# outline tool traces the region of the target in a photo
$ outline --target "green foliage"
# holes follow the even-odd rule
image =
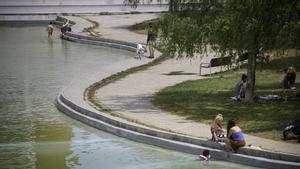
[[[199,52],[200,49],[196,42],[201,40],[201,36],[197,36],[201,33],[197,26],[196,27],[195,21],[190,18],[186,17],[187,18],[172,17],[169,15],[165,15],[163,19],[158,23],[161,25],[160,29],[164,36],[161,36],[160,42],[162,45],[160,46],[166,47],[166,51],[172,54],[176,53],[177,51],[179,55],[181,55],[185,53],[190,56],[194,56],[192,55],[196,52]]]
[[[85,27],[82,31],[83,32],[87,32],[92,36],[100,37],[102,35],[98,32],[94,30],[98,28],[99,28],[100,24],[96,21],[94,21],[85,17],[82,16],[80,17],[88,21],[89,23],[90,21],[93,25],[89,27]]]
[[[171,0],[169,3],[169,14],[162,18],[160,22],[161,27],[160,46],[164,46],[166,51],[172,56],[185,57],[192,57],[196,53],[206,53],[210,48],[219,53],[223,56],[228,55],[234,57],[244,52],[249,52],[248,60],[246,96],[246,101],[253,101],[254,91],[255,86],[256,60],[257,56],[262,56],[267,52],[279,49],[300,49],[300,17],[299,13],[300,9],[300,0],[292,0],[288,1],[284,0]]]
[[[127,28],[130,30],[137,33],[143,34],[147,34],[148,30],[149,24],[152,23],[155,25],[157,25],[158,19],[153,19],[149,20],[146,20],[140,23],[138,23]]]
[[[300,4],[298,0],[285,1],[283,0],[248,0],[244,1],[236,0],[171,0],[169,3],[169,14],[162,18],[160,23],[162,32],[161,35],[161,40],[171,54],[178,52],[180,56],[192,56],[196,52],[206,52],[205,48],[208,44],[221,53],[240,53],[244,51],[250,51],[258,54],[275,49],[287,49],[292,48],[299,49],[300,27],[300,17],[299,19]]]

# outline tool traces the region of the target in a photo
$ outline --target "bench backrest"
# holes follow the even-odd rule
[[[218,58],[215,58],[211,59],[210,64],[211,67],[215,67],[220,66],[230,65],[231,63],[231,57],[222,57]]]
[[[239,62],[243,61],[248,60],[249,53],[247,52],[244,53],[239,56],[237,61]]]

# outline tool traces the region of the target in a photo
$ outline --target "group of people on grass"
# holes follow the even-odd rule
[[[281,85],[283,89],[290,89],[295,90],[296,88],[296,72],[295,68],[291,66],[292,67],[285,68],[284,71],[284,77],[282,81]],[[238,102],[239,101],[243,100],[245,97],[245,92],[247,77],[247,75],[243,74],[242,75],[240,80],[237,84],[235,88],[236,96],[235,94],[235,98]],[[298,142],[300,142],[300,118],[299,118],[295,120],[290,124],[288,124],[283,131],[283,138],[286,139],[289,133],[292,132],[296,135],[298,135]],[[213,135],[212,141],[218,141],[223,140],[224,136],[221,134],[217,135],[223,130],[218,126],[220,126],[222,119],[221,117],[217,116],[213,126],[215,132],[213,132],[212,131]]]
[[[296,71],[293,66],[284,69],[284,77],[281,83],[282,88],[287,89],[296,89]],[[240,81],[237,84],[235,88],[235,92],[236,92],[235,96],[235,100],[240,101],[244,99],[245,97],[245,91],[246,87],[247,75],[246,74],[242,74]]]

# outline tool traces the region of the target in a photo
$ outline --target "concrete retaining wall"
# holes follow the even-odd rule
[[[47,22],[51,20],[55,20],[56,19],[56,15],[50,15],[52,14],[48,15],[48,14],[46,15],[0,15],[0,21],[3,22],[25,22],[23,23],[32,22],[41,22],[39,21]]]
[[[75,42],[87,44],[91,44],[96,45],[108,47],[119,49],[127,50],[128,51],[135,52],[137,44],[125,42],[118,41],[105,39],[103,38],[92,37],[88,37],[71,33],[64,33],[63,35],[62,33],[62,38],[68,40]]]

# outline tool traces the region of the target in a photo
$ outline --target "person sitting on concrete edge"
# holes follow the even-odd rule
[[[69,20],[66,20],[62,26],[61,29],[62,34],[63,33],[67,32],[71,32],[71,28],[69,22]]]
[[[224,142],[225,138],[225,134],[223,129],[222,128],[222,124],[223,118],[222,114],[218,114],[215,118],[215,119],[212,125],[211,126],[212,141],[217,142]]]
[[[149,50],[150,54],[149,58],[154,58],[154,45],[156,37],[156,35],[153,28],[153,24],[151,23],[149,23],[149,25],[147,37],[147,46],[149,46]]]
[[[241,147],[245,146],[246,144],[244,136],[240,127],[236,125],[235,121],[233,120],[229,120],[227,126],[227,138],[225,140],[226,145],[229,150],[233,152],[235,152]]]

